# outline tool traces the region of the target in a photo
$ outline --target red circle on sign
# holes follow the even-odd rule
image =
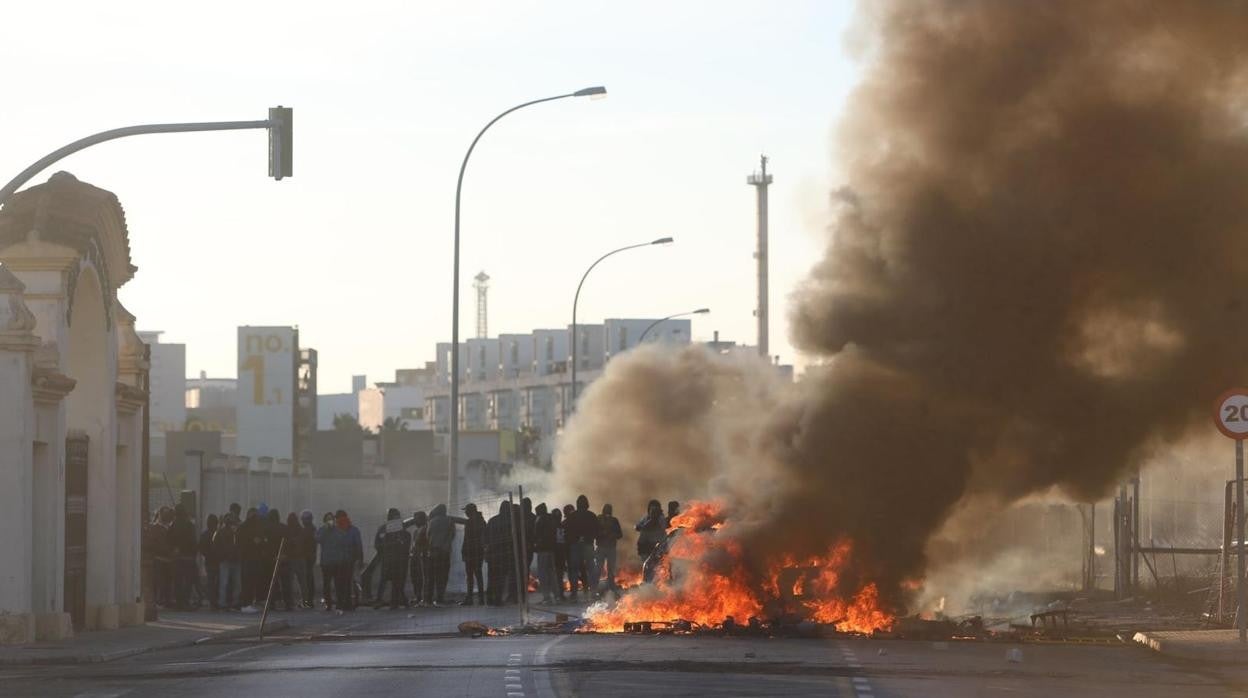
[[[1226,391],[1217,398],[1214,404],[1214,422],[1221,433],[1231,439],[1240,440],[1248,439],[1248,412],[1244,411],[1248,404],[1248,388],[1233,388]],[[1229,424],[1242,424],[1243,431],[1236,431]],[[1234,400],[1234,398],[1241,398],[1241,400]]]

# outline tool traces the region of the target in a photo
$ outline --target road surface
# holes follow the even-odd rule
[[[341,697],[346,696],[404,696],[510,698],[590,696],[834,696],[846,698],[1005,696],[1130,696],[1134,698],[1248,695],[1238,691],[1248,672],[1176,663],[1138,646],[1023,645],[889,641],[852,638],[822,640],[715,637],[609,635],[542,635],[487,638],[383,636],[393,625],[385,611],[341,618],[333,639],[327,639],[323,618],[261,643],[251,640],[222,641],[145,654],[105,664],[62,666],[20,666],[0,668],[0,696],[128,697],[255,696]],[[1021,648],[1022,662],[1007,661],[1007,651]]]

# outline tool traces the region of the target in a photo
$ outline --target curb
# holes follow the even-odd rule
[[[154,651],[199,645],[215,640],[240,638],[258,634],[259,623],[192,639],[185,638],[100,653],[49,657],[0,657],[0,666],[64,665],[106,663]],[[289,621],[279,619],[266,624],[266,632],[283,630],[289,627]]]
[[[1132,638],[1135,643],[1170,658],[1203,663],[1227,665],[1244,665],[1245,659],[1241,656],[1237,657],[1235,652],[1229,650],[1225,652],[1204,652],[1184,649],[1181,644],[1169,643],[1146,632],[1136,632]]]

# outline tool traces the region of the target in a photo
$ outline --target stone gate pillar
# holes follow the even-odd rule
[[[0,559],[6,562],[0,566],[0,644],[32,643],[36,638],[32,582],[33,526],[32,502],[33,488],[33,445],[36,427],[31,383],[33,366],[33,354],[40,344],[32,332],[36,320],[23,301],[24,285],[4,266],[0,266],[0,397],[0,483],[0,492],[6,493],[5,505],[0,509]]]

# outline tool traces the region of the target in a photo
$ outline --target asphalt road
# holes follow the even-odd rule
[[[903,696],[1130,696],[1134,698],[1248,695],[1236,686],[1248,686],[1248,673],[1173,663],[1140,647],[1122,646],[1022,645],[1022,662],[1006,661],[1010,645],[971,643],[651,636],[538,636],[483,638],[377,638],[385,619],[379,616],[374,624],[355,622],[344,640],[308,640],[297,632],[268,642],[226,641],[146,654],[106,664],[0,668],[0,696],[132,697],[227,696],[296,696],[303,698],[354,696],[404,696],[514,698],[557,696],[833,696],[852,698]]]

